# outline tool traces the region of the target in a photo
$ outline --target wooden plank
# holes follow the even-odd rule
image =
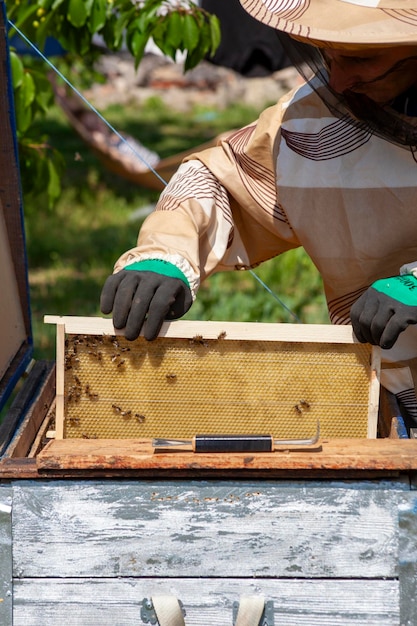
[[[55,367],[54,363],[45,361],[39,361],[35,363],[28,377],[31,381],[32,396],[30,398],[30,407],[25,415],[22,423],[15,433],[13,440],[6,451],[6,456],[17,458],[26,457],[37,435],[42,422],[47,414],[55,396]],[[25,384],[29,383],[29,379]]]
[[[196,335],[201,335],[206,339],[217,339],[220,334],[226,333],[225,338],[233,340],[291,341],[304,342],[358,343],[350,325],[337,326],[328,324],[289,324],[246,322],[198,321],[178,320],[163,323],[159,336],[173,338],[192,338]],[[111,320],[107,318],[74,316],[59,316],[47,315],[43,317],[45,323],[61,325],[65,326],[65,333],[72,334],[113,335],[124,335],[123,330],[115,329]]]
[[[185,576],[199,577],[314,578],[392,578],[398,576],[398,502],[408,498],[409,486],[407,482],[355,483],[302,483],[271,481],[185,482],[169,481],[41,482],[21,481],[13,484],[14,577],[87,577],[144,576],[172,578]]]
[[[110,580],[84,579],[61,580],[55,579],[31,580],[23,579],[15,582],[14,626],[46,626],[92,624],[96,626],[138,626],[143,623],[140,617],[141,602],[145,598],[162,592],[175,596],[183,602],[186,613],[185,622],[191,626],[233,626],[233,604],[244,594],[257,595],[264,594],[265,598],[274,602],[274,623],[289,626],[393,626],[399,625],[398,597],[398,581],[391,580],[343,581],[320,580],[316,581],[290,580],[280,581],[272,580],[212,579],[208,580],[184,578],[169,580],[145,578],[141,579],[116,579]]]
[[[29,451],[27,455],[28,458],[35,458],[40,451],[45,445],[47,441],[47,435],[49,430],[50,432],[51,422],[55,424],[55,417],[56,405],[55,400],[49,405],[49,409],[44,419],[38,430],[35,438]]]
[[[353,470],[377,470],[417,471],[417,440],[387,439],[323,439],[316,445],[303,448],[281,446],[272,453],[257,453],[207,454],[182,451],[164,452],[154,452],[150,440],[118,440],[72,439],[51,441],[39,454],[36,461],[39,471],[76,470],[155,470],[195,472],[196,477],[201,470],[223,470],[225,477],[229,471],[280,470],[302,471],[329,470],[343,472]]]
[[[43,418],[47,410],[46,404],[51,401],[54,393],[54,376],[50,377],[52,364],[45,361],[34,362],[34,364],[12,404],[0,428],[0,456],[4,455],[9,456],[16,454],[24,456],[27,452]]]
[[[400,623],[406,625],[412,625],[417,624],[417,494],[412,491],[412,497],[407,499],[399,505],[399,571],[400,593]]]
[[[12,488],[2,485],[0,487],[0,624],[3,626],[12,626],[12,604],[13,594],[12,571],[12,525],[11,521],[12,511],[11,502]]]

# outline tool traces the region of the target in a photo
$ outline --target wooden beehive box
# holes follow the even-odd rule
[[[107,319],[73,327],[66,318],[56,320],[58,338],[57,377],[52,363],[33,362],[27,271],[8,58],[4,1],[0,0],[0,117],[2,136],[0,151],[0,271],[3,298],[0,303],[0,406],[19,387],[0,428],[0,626],[81,626],[126,626],[150,623],[144,612],[155,594],[169,594],[183,601],[186,626],[223,626],[234,623],[241,594],[263,596],[270,604],[261,626],[314,624],[399,626],[417,624],[416,440],[375,437],[378,381],[378,355],[354,342],[349,329],[289,327],[168,324],[155,344],[147,345],[142,338],[129,347]],[[323,433],[314,446],[279,446],[270,453],[196,454],[191,451],[155,452],[150,442],[155,433],[190,435],[200,425],[213,430],[267,428],[276,437],[313,435],[319,419]],[[385,415],[383,434],[389,434],[391,418],[400,418],[397,407],[382,394],[379,413]],[[130,377],[152,388],[142,396],[126,391],[115,400],[120,385]],[[153,413],[146,394],[152,393],[165,402],[161,413]],[[105,386],[97,390],[99,377],[87,380],[91,368],[108,373]],[[53,428],[56,406],[58,411],[57,438],[45,444],[45,432]],[[205,407],[221,387],[221,398],[212,403],[209,424]],[[177,345],[186,362],[168,361]],[[180,400],[184,385],[194,404],[185,406]],[[147,361],[148,379],[143,382],[141,364]],[[86,419],[91,409],[100,407],[99,416]],[[317,390],[323,374],[328,392]],[[229,369],[238,380],[228,385]],[[198,382],[201,400],[192,396]],[[249,405],[255,396],[262,409]]]

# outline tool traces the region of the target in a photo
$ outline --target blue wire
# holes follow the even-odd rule
[[[249,271],[252,275],[263,287],[285,310],[299,323],[302,323],[301,319],[275,294],[253,270],[249,269]]]
[[[17,26],[8,18],[9,24],[19,35],[49,66],[77,95],[106,125],[133,153],[165,186],[168,184],[159,174],[135,149],[104,117],[85,97],[60,71],[39,49],[35,44],[31,42]],[[302,323],[296,314],[275,294],[253,270],[249,269],[250,273],[276,301],[299,323]]]

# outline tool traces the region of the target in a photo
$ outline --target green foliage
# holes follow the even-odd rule
[[[177,51],[188,51],[185,69],[189,69],[196,65],[206,54],[214,53],[220,41],[220,30],[218,18],[208,13],[190,0],[185,0],[173,6],[165,0],[64,0],[6,1],[9,19],[32,41],[42,49],[48,36],[54,36],[68,52],[82,56],[91,50],[93,35],[100,34],[110,50],[119,50],[125,41],[137,64],[141,61],[146,42],[152,37],[161,51],[174,59]]]
[[[64,168],[64,162],[59,152],[50,146],[44,137],[40,136],[33,126],[34,120],[39,113],[46,114],[53,101],[53,94],[51,86],[46,76],[30,61],[25,65],[15,52],[11,51],[10,60],[14,83],[14,100],[21,175],[23,187],[26,196],[33,195],[50,206],[56,201],[62,191],[60,182]]]
[[[98,53],[93,43],[93,35],[101,35],[110,50],[117,51],[125,44],[132,55],[136,68],[142,58],[147,43],[151,37],[163,53],[174,59],[178,51],[186,52],[184,67],[186,71],[198,64],[205,56],[214,53],[220,41],[220,29],[218,19],[197,6],[192,0],[184,0],[174,7],[164,0],[6,0],[7,17],[13,25],[9,32],[10,38],[19,31],[42,51],[49,36],[55,38],[67,52],[66,70],[75,65],[84,67],[81,72],[84,78],[87,70],[93,75],[93,62]],[[17,133],[21,158],[22,187],[25,195],[41,195],[44,202],[49,206],[53,206],[61,191],[60,183],[63,163],[58,152],[50,147],[42,137],[37,136],[33,129],[34,120],[47,111],[53,100],[53,90],[47,76],[49,69],[45,62],[37,62],[29,57],[20,58],[12,50],[11,61],[15,100]]]

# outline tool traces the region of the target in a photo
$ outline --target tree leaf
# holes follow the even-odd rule
[[[22,98],[23,106],[30,107],[34,100],[36,91],[35,88],[35,83],[32,76],[29,72],[25,72],[19,89],[20,93],[20,97]]]
[[[23,79],[24,73],[24,67],[22,62],[18,56],[15,52],[11,51],[10,54],[10,62],[13,81],[14,89],[18,88],[21,84]]]
[[[16,129],[17,127],[18,137],[24,134],[30,126],[33,120],[33,116],[31,107],[26,106],[25,102],[24,93],[22,95],[20,87],[15,93],[14,103],[15,105]]]
[[[184,30],[183,40],[184,48],[191,52],[196,49],[198,45],[200,34],[200,30],[193,14],[186,13],[183,20]]]
[[[108,46],[118,48],[121,44],[123,40],[123,36],[129,22],[132,17],[135,13],[135,8],[133,7],[127,12],[121,13],[114,21],[114,26],[112,31],[106,27],[109,25],[110,20],[107,21],[106,26],[104,30],[105,34],[105,39]]]
[[[130,38],[128,45],[130,50],[135,58],[136,61],[141,59],[147,42],[149,38],[149,34],[140,32],[139,30],[135,30]]]
[[[48,197],[50,202],[51,203],[59,197],[61,192],[61,185],[60,174],[55,165],[54,161],[50,157],[47,162],[49,178],[47,188]]]
[[[176,49],[180,48],[183,38],[183,16],[179,13],[175,11],[169,13],[165,20],[166,24],[166,36],[170,46]]]
[[[34,80],[35,84],[35,99],[38,109],[45,113],[48,111],[50,107],[54,100],[54,93],[50,82],[46,76],[39,71],[32,71],[32,76]]]
[[[210,36],[206,29],[200,38],[198,45],[193,51],[187,51],[187,55],[184,64],[184,70],[188,71],[198,65],[204,57],[210,48]]]
[[[53,0],[52,4],[51,5],[49,0],[48,0],[44,3],[42,3],[42,6],[44,6],[44,8],[49,8],[50,5],[51,10],[56,10],[60,6],[66,2],[66,0]]]
[[[89,31],[93,34],[101,30],[106,22],[107,14],[107,0],[94,0],[89,19]]]
[[[221,28],[220,21],[216,15],[211,15],[209,19],[210,32],[211,36],[211,46],[210,50],[211,56],[215,53],[221,41]]]
[[[79,27],[83,26],[86,22],[88,15],[87,6],[85,0],[69,0],[68,8],[67,13],[67,18],[70,23],[74,26]]]

